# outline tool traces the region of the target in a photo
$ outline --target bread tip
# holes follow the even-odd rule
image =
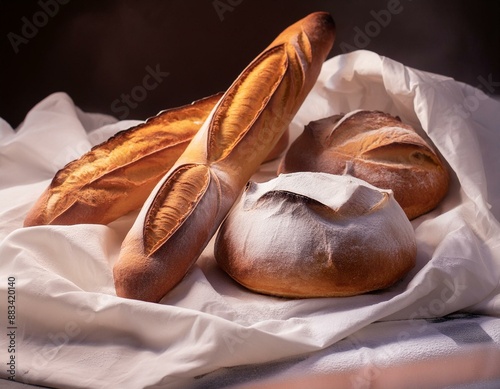
[[[300,21],[300,25],[302,30],[307,36],[312,48],[313,52],[317,52],[319,53],[318,57],[322,57],[326,58],[333,46],[336,34],[336,28],[334,20],[331,14],[327,12],[315,12],[307,16]]]
[[[322,23],[325,27],[330,28],[335,28],[335,22],[332,16],[329,12],[325,11],[318,11],[314,13],[310,15],[312,15],[317,19],[319,23]]]
[[[319,11],[310,14],[304,18],[304,22],[308,23],[309,22],[311,23],[311,27],[315,29],[319,29],[323,32],[335,32],[336,26],[335,22],[332,15],[328,12],[324,11]]]

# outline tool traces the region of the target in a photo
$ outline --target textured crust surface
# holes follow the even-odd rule
[[[353,177],[317,173],[303,172],[283,175],[266,183],[250,185],[221,226],[215,244],[215,257],[220,266],[236,281],[252,291],[285,297],[304,298],[354,295],[388,287],[402,278],[415,265],[416,243],[412,226],[390,191],[383,191]]]
[[[30,211],[25,220],[25,226],[48,224],[68,224],[89,223],[106,224],[131,211],[140,208],[156,184],[172,166],[185,149],[223,94],[217,94],[181,107],[163,111],[142,124],[120,132],[101,144],[96,146],[77,160],[71,162],[57,172],[50,185]]]
[[[145,240],[144,244],[146,252],[150,255],[156,251],[179,227],[182,223],[192,212],[194,208],[206,191],[210,182],[210,170],[204,165],[183,165],[174,171],[169,178],[157,193],[153,205],[149,208],[144,225],[143,235]]]
[[[431,147],[412,127],[401,122],[399,118],[377,111],[355,111],[345,115],[337,115],[316,121],[310,123],[290,147],[281,162],[278,173],[305,171],[327,172],[333,174],[348,174],[366,181],[380,188],[392,190],[396,199],[403,208],[409,219],[413,219],[435,208],[447,193],[449,184],[449,173],[443,161]]]
[[[269,100],[273,95],[283,79],[284,72],[275,69],[286,69],[288,65],[284,45],[279,45],[265,52],[251,64],[232,86],[221,100],[219,107],[215,112],[211,120],[210,130],[208,136],[208,150],[207,163],[219,161],[228,155],[245,136],[266,106]]]

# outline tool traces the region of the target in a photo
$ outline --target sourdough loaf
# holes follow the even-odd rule
[[[311,122],[305,128],[302,134],[293,142],[283,158],[278,169],[278,173],[285,173],[302,171],[325,172],[335,174],[348,174],[366,181],[377,187],[392,190],[396,199],[403,208],[409,219],[413,219],[435,208],[442,200],[448,191],[449,181],[449,174],[444,161],[427,141],[415,131],[413,127],[404,123],[397,117],[378,111],[357,110],[344,115],[336,115]]]
[[[236,281],[252,291],[272,295],[295,298],[349,296],[389,287],[403,277],[415,265],[416,243],[413,229],[409,220],[389,190],[382,190],[354,177],[312,172],[299,172],[280,175],[276,178],[263,183],[251,183],[231,211],[219,230],[215,244],[215,257],[219,265]]]

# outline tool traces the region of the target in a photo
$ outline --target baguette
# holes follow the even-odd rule
[[[42,225],[107,224],[132,211],[140,209],[158,181],[167,173],[195,135],[223,93],[219,93],[198,100],[187,105],[163,111],[141,124],[119,132],[106,141],[94,147],[78,159],[71,162],[57,172],[50,184],[29,211],[24,221],[24,227]],[[266,161],[277,158],[288,147],[288,132],[285,133],[276,146],[267,157]]]
[[[225,93],[200,130],[172,168],[157,185],[143,206],[135,222],[123,242],[119,258],[112,268],[117,296],[153,302],[157,302],[182,280],[204,249],[252,176],[283,134],[317,79],[322,65],[333,45],[335,30],[334,22],[328,13],[319,12],[310,15],[287,28],[253,61],[248,65]]]
[[[140,208],[156,184],[172,166],[185,149],[222,95],[220,93],[199,100],[184,106],[163,111],[139,125],[119,132],[106,141],[94,147],[80,158],[69,163],[56,173],[52,181],[28,213],[24,222],[24,227],[47,224],[68,225],[84,223],[99,224],[106,224],[129,212]]]

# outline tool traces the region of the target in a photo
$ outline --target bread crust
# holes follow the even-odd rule
[[[328,13],[319,12],[310,15],[287,28],[259,55],[243,71],[225,93],[199,131],[171,169],[157,185],[145,203],[122,245],[122,250],[113,270],[116,291],[118,296],[157,302],[181,281],[211,239],[250,178],[256,171],[286,131],[293,117],[316,81],[323,63],[331,49],[335,34],[334,22]],[[155,239],[159,244],[147,243],[149,231],[147,227],[156,213],[150,209],[162,209],[174,219],[162,224],[161,232]],[[192,183],[193,190],[185,204],[189,204],[190,211],[178,209],[180,202],[176,197],[186,192],[180,169],[187,171],[197,170],[186,174],[196,176],[206,184]],[[156,247],[150,251],[146,246]]]
[[[391,191],[382,190],[354,177],[333,175],[324,173],[300,172],[282,175],[265,183],[251,184],[231,211],[219,230],[215,244],[215,257],[219,265],[238,283],[255,292],[290,298],[335,297],[355,295],[389,287],[402,278],[415,265],[416,243],[413,228]]]
[[[163,111],[141,124],[119,132],[104,142],[94,147],[78,159],[71,162],[58,171],[48,187],[29,211],[24,222],[25,227],[39,225],[53,224],[68,225],[84,223],[99,224],[106,224],[132,211],[140,208],[156,184],[172,166],[185,149],[223,94],[219,93],[196,101],[187,105]]]
[[[301,171],[327,172],[333,174],[348,174],[366,181],[379,188],[391,189],[410,220],[430,211],[440,203],[447,193],[450,179],[448,170],[445,163],[435,150],[409,125],[402,123],[400,119],[379,111],[357,110],[345,115],[336,115],[308,123],[301,135],[293,142],[280,163],[277,173],[285,173]]]

